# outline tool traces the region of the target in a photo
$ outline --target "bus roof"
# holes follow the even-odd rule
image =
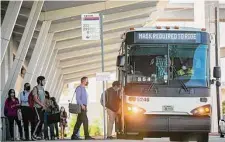
[[[175,31],[173,32],[180,31],[184,31],[182,32],[189,31],[203,32],[207,32],[206,31],[199,28],[187,27],[180,27],[176,28],[173,26],[158,26],[161,28],[154,27],[150,27],[136,28],[131,29],[133,30],[126,31],[128,32],[143,31],[168,31],[172,32]],[[166,28],[170,27],[169,28],[169,29]]]

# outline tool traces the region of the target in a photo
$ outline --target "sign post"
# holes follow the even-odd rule
[[[82,23],[81,21],[82,27],[82,40],[101,40],[101,48],[102,66],[102,74],[95,76],[99,79],[96,80],[102,81],[103,89],[103,100],[104,108],[103,106],[104,124],[104,139],[106,139],[106,124],[105,107],[105,81],[107,81],[108,80],[107,73],[104,73],[104,51],[103,34],[103,18],[102,14],[83,14],[81,15]],[[110,72],[109,75],[110,77]],[[105,77],[103,76],[106,75]]]

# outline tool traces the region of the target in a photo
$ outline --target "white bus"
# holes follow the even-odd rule
[[[209,34],[203,29],[172,27],[157,27],[155,28],[142,28],[132,29],[124,34],[120,52],[117,58],[118,78],[124,87],[124,93],[122,99],[122,115],[116,120],[116,130],[118,138],[136,139],[143,139],[143,137],[170,137],[170,141],[185,141],[196,140],[199,142],[208,142],[211,125],[210,72],[209,55]]]

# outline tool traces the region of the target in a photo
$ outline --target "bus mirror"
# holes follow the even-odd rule
[[[123,67],[125,64],[125,56],[124,55],[120,55],[118,56],[117,57],[117,64],[116,62],[117,67]]]
[[[213,73],[213,77],[217,79],[221,78],[221,68],[217,66],[215,67],[214,68]]]

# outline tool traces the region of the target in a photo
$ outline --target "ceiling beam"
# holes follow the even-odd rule
[[[20,36],[20,40],[21,38],[21,37],[23,34],[24,30],[20,28],[14,28],[13,33],[14,33]],[[33,37],[35,39],[37,39],[39,34],[39,32],[34,32]]]
[[[33,38],[32,39],[30,43],[30,46],[35,46],[37,39]],[[15,41],[20,42],[22,37],[20,36],[15,36],[14,39]]]
[[[103,22],[104,23],[110,22],[114,21],[128,18],[132,17],[145,15],[147,16],[154,10],[156,9],[153,7],[149,7],[147,8],[137,9],[129,11],[116,13],[112,14],[104,15]],[[52,24],[50,28],[50,32],[59,32],[75,29],[81,28],[81,21],[79,20],[74,20],[76,21],[72,21],[60,23]]]
[[[91,4],[84,5],[82,6],[72,7],[56,10],[44,12],[42,12],[39,19],[42,21],[45,20],[56,20],[73,17],[76,16],[87,13],[92,13],[98,11],[102,11],[102,10],[115,8],[129,5],[138,3],[144,1],[142,0],[137,0],[135,1],[108,1]]]
[[[60,51],[60,49],[71,48],[75,48],[81,46],[85,46],[90,45],[90,46],[94,44],[100,43],[100,41],[99,40],[95,41],[97,40],[93,41],[88,41],[80,39],[69,39],[71,40],[66,40],[57,42],[56,45],[56,49],[57,47]],[[121,31],[117,32],[104,34],[104,43],[108,40],[115,38],[118,38],[119,39],[123,33],[125,31]]]
[[[75,66],[86,64],[90,63],[99,62],[101,61],[101,53],[97,53],[99,54],[93,54],[90,56],[85,57],[87,58],[81,57],[83,58],[78,57],[74,58],[71,60],[66,60],[60,61],[60,65],[63,69],[64,68]],[[104,58],[105,63],[107,60],[116,60],[117,55],[119,54],[118,51],[114,51],[116,52],[106,53],[104,55],[105,57]]]
[[[89,70],[85,70],[77,72],[76,72],[69,74],[65,74],[64,77],[65,81],[67,79],[76,78],[84,76],[91,74],[94,74],[98,72],[101,72],[102,68],[97,67],[91,70],[87,69]],[[116,71],[116,66],[105,66],[105,71]]]
[[[72,73],[81,71],[86,70],[91,70],[97,68],[101,68],[102,64],[101,65],[101,61],[97,61],[99,62],[95,62],[90,64],[91,63],[85,64],[84,64],[76,66],[65,68],[62,69],[62,73],[65,74],[70,74]],[[104,62],[104,66],[115,66],[116,64],[116,58],[113,60],[108,60]]]
[[[27,24],[27,20],[20,20],[20,18],[18,18],[16,22],[16,26],[17,26],[21,28],[25,28],[26,24]],[[39,21],[36,26],[35,31],[38,31],[39,32],[41,28],[41,24],[42,25]]]
[[[31,10],[27,8],[21,7],[19,14],[19,16],[22,16],[28,18]],[[7,6],[4,4],[1,5],[1,10],[7,11],[5,10],[7,10]]]
[[[109,24],[104,25],[103,30],[105,32],[114,30],[122,28],[128,28],[133,27],[137,25],[144,24],[148,19],[148,17],[145,18],[135,19],[124,21],[119,22],[115,23]],[[82,33],[81,29],[73,29],[75,30],[70,30],[62,32],[55,33],[54,38],[54,40],[58,41],[63,40],[71,39],[76,38],[80,38],[82,37]]]
[[[90,55],[91,56],[92,54],[96,54],[101,52],[101,47],[92,47],[85,49],[81,50],[77,50],[65,53],[59,54],[58,53],[57,57],[59,60],[63,60],[75,57],[81,57],[86,55]],[[120,47],[121,43],[115,43],[117,44],[113,44],[105,46],[104,47],[104,53],[118,51]]]

